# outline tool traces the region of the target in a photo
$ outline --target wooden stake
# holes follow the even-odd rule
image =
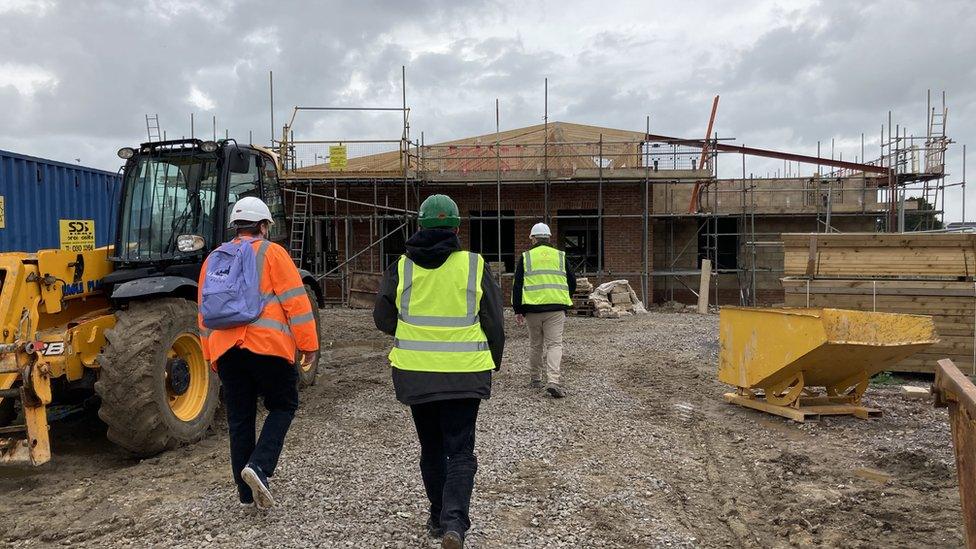
[[[701,275],[699,292],[698,297],[698,314],[708,314],[708,298],[711,270],[711,259],[703,259],[701,267]]]

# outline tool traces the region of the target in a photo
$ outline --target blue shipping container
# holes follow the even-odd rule
[[[19,251],[31,253],[41,249],[56,249],[61,247],[60,220],[93,220],[95,232],[95,245],[99,247],[114,243],[117,214],[121,198],[122,178],[120,174],[86,167],[32,157],[0,150],[0,195],[2,202],[0,213],[0,252]]]

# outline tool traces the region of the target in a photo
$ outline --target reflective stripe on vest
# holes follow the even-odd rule
[[[542,244],[522,253],[524,274],[522,288],[522,305],[559,305],[572,306],[572,300],[570,295],[566,273],[566,261],[564,252]]]
[[[443,264],[435,269],[425,269],[403,255],[398,262],[399,280],[397,290],[398,321],[393,347],[389,356],[392,366],[402,370],[447,373],[479,372],[494,368],[488,343],[478,318],[484,262],[480,255],[469,252],[459,251],[451,254]]]
[[[470,326],[478,322],[476,314],[476,301],[478,290],[478,271],[479,255],[468,252],[469,259],[466,292],[466,314],[462,317],[438,316],[425,316],[411,315],[409,311],[412,292],[412,284],[406,285],[402,293],[399,314],[399,319],[417,326],[440,327],[463,327]],[[400,260],[403,261],[403,272],[404,280],[413,281],[414,261],[404,257]]]
[[[265,268],[265,257],[270,244],[270,242],[262,238],[256,254],[256,260],[258,280],[262,280],[263,273]]]
[[[394,340],[394,346],[400,349],[419,351],[456,352],[488,351],[489,347],[487,342],[439,342],[425,341],[403,340],[396,338]]]
[[[276,330],[285,334],[291,337],[291,332],[290,327],[286,324],[272,319],[264,318],[259,318],[249,325]]]
[[[286,291],[277,296],[274,292],[265,293],[261,295],[264,299],[269,300],[273,297],[277,297],[278,302],[282,302],[301,295],[306,295],[306,290],[304,285]]]

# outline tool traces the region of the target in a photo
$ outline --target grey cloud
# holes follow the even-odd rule
[[[976,46],[970,32],[976,25],[976,5],[969,2],[823,2],[805,9],[786,4],[737,46],[721,43],[706,33],[722,20],[703,21],[694,9],[673,20],[684,40],[664,39],[653,28],[645,29],[636,8],[607,6],[603,20],[573,21],[569,3],[549,4],[541,21],[530,18],[515,2],[279,2],[272,7],[260,0],[227,1],[216,3],[63,2],[41,15],[17,12],[0,13],[0,62],[40,67],[58,76],[58,87],[25,98],[10,87],[0,87],[0,148],[115,168],[114,149],[144,139],[144,113],[158,113],[170,137],[189,133],[189,111],[198,114],[198,132],[209,134],[212,115],[235,136],[266,141],[270,131],[267,70],[275,70],[276,125],[281,124],[294,104],[400,105],[400,65],[406,65],[412,136],[434,142],[494,131],[494,98],[500,98],[502,129],[540,123],[543,116],[543,78],[550,77],[550,119],[641,130],[648,113],[654,132],[694,137],[703,135],[712,95],[722,94],[716,131],[750,145],[815,154],[817,140],[858,143],[863,131],[870,145],[889,109],[916,134],[924,132],[925,89],[949,90],[949,130],[958,142],[976,143],[972,121],[976,113]],[[298,128],[318,137],[396,138],[400,129],[396,116],[308,115]],[[193,107],[186,99],[194,85],[216,102],[213,113]],[[749,169],[760,173],[777,165],[751,159]],[[846,159],[860,153],[858,145],[842,149]],[[447,44],[443,51],[424,44],[428,35],[431,43]],[[949,163],[958,172],[958,146]]]

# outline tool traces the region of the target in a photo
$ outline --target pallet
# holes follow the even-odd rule
[[[573,308],[579,310],[588,310],[592,313],[595,308],[592,302],[589,298],[589,292],[584,292],[577,290],[571,297],[573,304]]]
[[[595,307],[591,301],[587,298],[579,298],[575,296],[573,298],[573,308],[568,310],[567,313],[570,316],[588,316],[590,317],[595,316]]]
[[[783,406],[770,403],[761,398],[745,396],[730,392],[723,395],[727,402],[787,418],[802,423],[808,421],[819,421],[821,416],[836,415],[851,415],[862,419],[877,418],[882,416],[882,410],[863,406],[846,401],[844,397],[817,397],[801,398],[797,406]]]

